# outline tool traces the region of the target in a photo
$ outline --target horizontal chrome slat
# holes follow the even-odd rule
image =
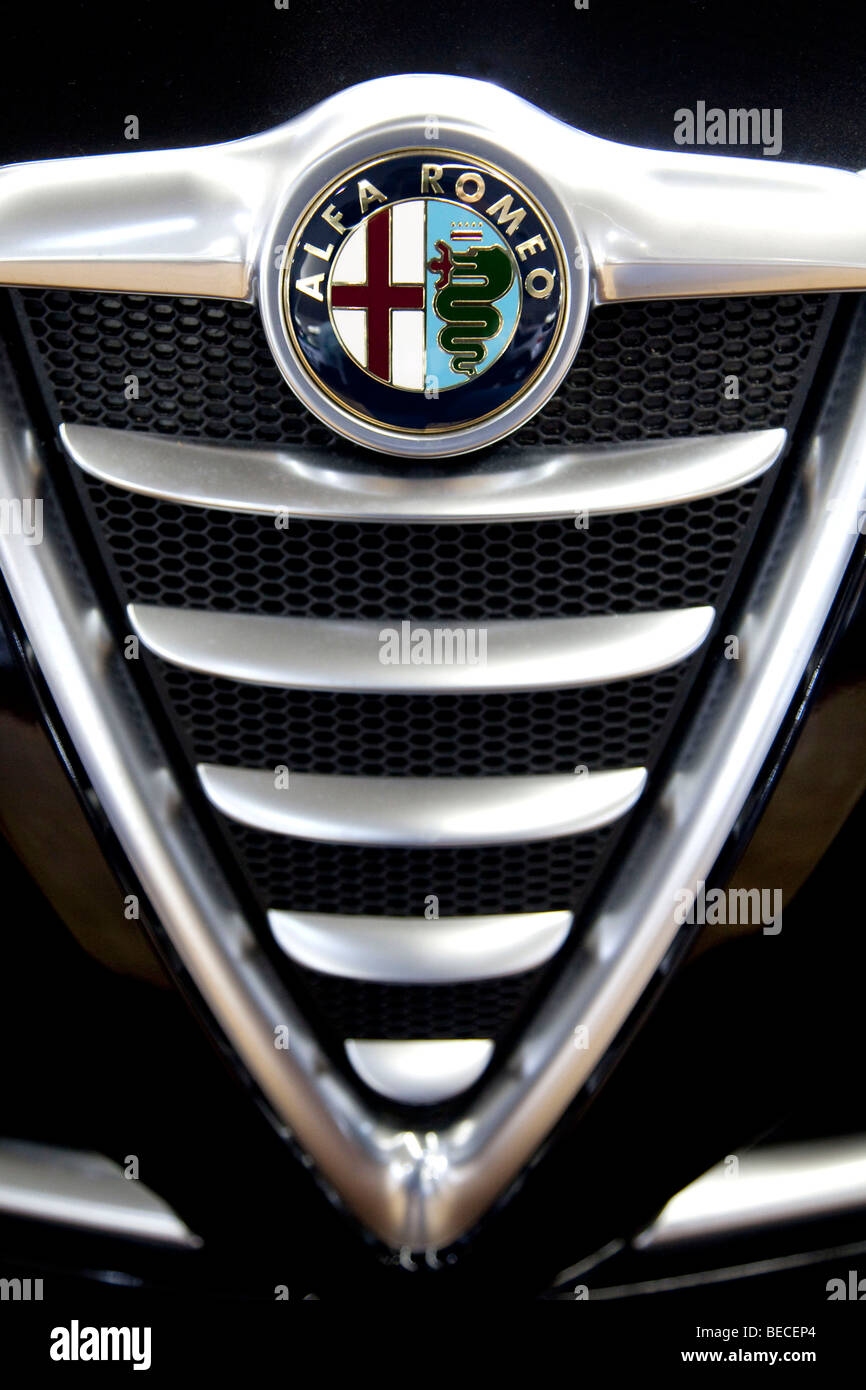
[[[345,1042],[347,1056],[359,1078],[378,1093],[405,1104],[434,1104],[459,1094],[477,1081],[488,1064],[493,1052],[493,1042],[485,1039],[360,1040],[351,1039]]]
[[[849,1137],[786,1145],[767,1145],[737,1156],[734,1172],[728,1160],[720,1162],[674,1196],[649,1226],[634,1239],[636,1249],[657,1249],[719,1237],[730,1237],[796,1221],[823,1219],[866,1208],[866,1138]]]
[[[533,969],[549,960],[564,942],[574,918],[570,910],[439,918],[350,915],[270,910],[267,917],[275,939],[288,956],[307,968],[347,978],[394,983],[442,983],[501,977]]]
[[[193,1248],[203,1244],[166,1202],[141,1181],[127,1179],[120,1166],[102,1154],[28,1142],[0,1140],[0,1213],[11,1217],[45,1221],[88,1230],[115,1237]]]
[[[647,775],[643,767],[569,774],[459,778],[376,777],[290,773],[284,787],[272,770],[200,764],[197,771],[211,803],[229,817],[256,829],[307,839],[346,844],[417,847],[501,844],[550,838],[593,830],[618,818],[632,807],[643,790]]]
[[[134,604],[127,609],[133,630],[148,649],[166,661],[218,677],[275,687],[405,693],[450,693],[564,688],[614,681],[663,669],[689,656],[706,639],[715,611],[709,606],[640,614],[513,621],[491,621],[476,625],[402,622],[398,625],[229,613]]]
[[[447,470],[399,467],[383,459],[368,470],[323,450],[241,448],[179,441],[145,433],[63,423],[59,437],[69,457],[86,472],[118,488],[189,505],[290,517],[420,522],[481,522],[593,515],[668,505],[727,491],[760,476],[778,459],[787,435],[783,429],[568,449],[524,449],[479,462],[468,456]]]

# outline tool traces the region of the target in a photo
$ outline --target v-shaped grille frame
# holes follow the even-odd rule
[[[800,512],[738,625],[746,647],[735,673],[720,671],[712,716],[690,730],[582,947],[576,968],[555,987],[507,1059],[459,1119],[434,1132],[385,1123],[330,1064],[238,908],[218,864],[209,860],[172,774],[147,728],[127,671],[109,658],[113,642],[95,598],[75,566],[57,514],[40,547],[13,533],[0,536],[2,567],[35,654],[97,794],[174,947],[237,1052],[277,1113],[359,1217],[383,1240],[397,1247],[441,1248],[465,1232],[518,1173],[598,1065],[675,939],[677,890],[707,876],[760,769],[817,639],[856,539],[855,519],[866,487],[866,380],[861,363],[866,325],[859,315],[834,396],[792,480]],[[0,174],[0,279],[8,283],[251,297],[279,221],[311,180],[300,164],[344,161],[350,132],[361,155],[386,138],[396,144],[414,126],[406,111],[472,111],[484,95],[485,124],[442,115],[442,140],[481,155],[503,147],[571,221],[597,299],[866,287],[866,185],[856,174],[624,149],[568,129],[499,89],[445,77],[370,83],[363,96],[370,124],[357,135],[357,94],[345,93],[277,131],[220,148],[26,166]],[[52,491],[33,435],[7,412],[0,424],[0,478],[5,496],[34,502]],[[544,169],[531,171],[530,151],[543,151]],[[282,1029],[290,1046],[274,1045]]]

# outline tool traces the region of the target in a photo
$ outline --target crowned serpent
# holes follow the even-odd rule
[[[454,250],[445,241],[436,241],[439,257],[430,261],[429,270],[439,273],[433,303],[434,312],[446,322],[437,337],[441,348],[452,355],[452,369],[469,377],[474,375],[486,352],[485,342],[500,331],[503,320],[501,312],[492,304],[509,290],[514,280],[514,268],[507,251],[500,246],[475,247],[464,250]]]

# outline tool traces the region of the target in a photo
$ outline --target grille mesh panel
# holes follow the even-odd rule
[[[564,909],[576,905],[611,837],[611,826],[583,835],[514,846],[492,846],[479,848],[387,849],[306,842],[250,829],[224,821],[229,836],[236,843],[250,877],[267,905],[302,911],[322,911],[403,916],[423,915],[428,894],[438,896],[440,916]]]
[[[82,481],[126,597],[138,601],[238,612],[397,622],[403,618],[471,621],[633,612],[714,602],[734,558],[760,488],[760,482],[685,505],[590,518],[587,530],[578,529],[570,519],[471,526],[387,524],[292,520],[288,530],[277,530],[272,519],[183,506],[129,494],[87,476]]]
[[[181,437],[265,444],[329,445],[338,442],[294,397],[275,367],[256,307],[240,303],[183,298],[27,289],[18,296],[61,414],[68,422],[153,431]],[[826,303],[826,295],[792,295],[657,301],[595,308],[574,365],[556,397],[514,437],[517,445],[619,441],[784,425]],[[723,394],[723,377],[731,373],[740,379],[740,397],[729,401]],[[127,377],[137,377],[139,399],[126,400]]]
[[[267,768],[284,763],[297,772],[381,776],[488,776],[571,771],[579,763],[594,769],[640,765],[647,759],[689,664],[684,664],[655,676],[585,689],[456,696],[413,696],[271,690],[162,667],[171,703],[188,735],[196,760]]]
[[[457,622],[620,613],[724,602],[767,493],[761,482],[685,505],[593,518],[585,531],[571,521],[419,526],[291,519],[287,532],[267,518],[178,506],[115,489],[72,469],[121,600],[285,616]],[[654,676],[583,690],[475,696],[397,696],[261,690],[150,662],[173,720],[194,760],[365,775],[497,775],[656,763],[691,680],[696,661]],[[245,445],[346,448],[296,401],[274,366],[255,307],[205,300],[32,290],[14,297],[53,420]],[[825,296],[766,296],[605,306],[593,311],[577,360],[554,399],[507,446],[565,446],[790,426],[797,412],[828,306]],[[263,833],[217,818],[263,908],[418,916],[435,893],[441,916],[581,907],[623,831],[625,821],[589,834],[521,845],[429,850],[381,849],[314,843]],[[335,1036],[494,1036],[507,1027],[543,972],[534,971],[506,980],[427,988],[362,984],[295,972],[330,1023]],[[739,377],[739,398],[725,398],[724,376]],[[128,377],[136,377],[138,399],[126,400]]]
[[[431,1037],[446,1038],[487,1037],[505,1029],[512,1020],[542,972],[537,970],[499,979],[452,985],[424,986],[390,986],[326,976],[303,969],[302,976],[323,1014],[342,1037],[414,1039]]]

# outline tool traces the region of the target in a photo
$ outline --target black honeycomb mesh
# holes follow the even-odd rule
[[[593,518],[585,531],[566,520],[458,527],[292,520],[284,531],[270,519],[181,506],[116,490],[72,469],[122,604],[133,601],[277,615],[454,622],[628,612],[725,601],[768,490],[761,482],[685,505]],[[696,665],[588,690],[432,697],[272,691],[213,679],[151,662],[172,720],[193,760],[373,775],[491,775],[656,763]],[[293,397],[274,364],[254,307],[206,300],[32,290],[15,296],[19,315],[53,419],[190,439],[346,449]],[[766,296],[605,306],[593,311],[577,360],[552,402],[512,440],[515,446],[554,446],[790,426],[808,381],[828,304],[823,296]],[[621,835],[624,822],[585,835],[511,846],[429,850],[383,849],[312,843],[257,831],[217,818],[263,908],[422,916],[431,893],[445,915],[580,908]],[[361,984],[298,971],[336,1036],[498,1036],[538,982],[538,970],[505,980],[426,988]],[[722,388],[728,374],[739,380],[739,398],[729,398]],[[129,376],[136,378],[137,398],[125,398]]]
[[[667,300],[600,306],[591,313],[587,331],[571,370],[553,400],[517,434],[515,442],[521,445],[621,441],[776,427],[786,424],[826,305],[826,296],[762,296],[758,297]],[[739,397],[727,399],[721,385],[729,376],[737,376]]]
[[[627,612],[714,602],[736,555],[760,488],[760,482],[683,505],[590,518],[585,530],[568,519],[469,526],[303,520],[292,518],[287,530],[278,529],[271,518],[183,506],[130,494],[83,475],[81,481],[125,595],[138,601],[239,612],[396,622],[404,618],[473,621]]]
[[[327,446],[337,441],[293,396],[276,367],[254,305],[203,299],[27,289],[16,297],[36,346],[59,415],[69,422],[152,431],[182,437],[260,444],[275,443]],[[514,437],[516,445],[586,443],[772,427],[785,424],[826,305],[825,295],[791,295],[655,301],[602,306],[594,310],[573,367],[554,399]],[[722,386],[725,375],[739,377],[739,399],[727,399]],[[128,377],[137,378],[138,399],[126,399]]]
[[[375,915],[424,916],[428,896],[437,897],[440,916],[564,909],[578,905],[613,835],[610,826],[582,835],[518,845],[474,848],[388,849],[307,842],[225,823],[252,880],[266,904],[302,911],[327,911]]]
[[[174,712],[187,734],[196,761],[269,768],[285,763],[297,772],[379,776],[489,776],[572,771],[577,764],[597,769],[645,764],[687,669],[687,664],[644,678],[579,689],[434,696],[279,690],[215,679],[158,663]]]
[[[761,482],[685,505],[591,518],[587,530],[565,520],[468,526],[293,521],[288,531],[275,528],[271,519],[175,505],[126,493],[79,474],[124,600],[294,616],[358,617],[392,624],[405,617],[472,621],[641,611],[720,602],[754,514]],[[221,680],[157,663],[174,723],[182,730],[194,760],[263,767],[285,762],[296,770],[367,775],[493,775],[651,764],[665,726],[692,669],[689,663],[640,679],[575,690],[448,696],[412,696],[276,690]],[[529,911],[543,884],[526,882],[524,907]]]
[[[542,973],[536,970],[498,979],[476,981],[455,985],[413,986],[392,986],[325,976],[314,971],[302,970],[302,978],[323,1014],[344,1037],[408,1039],[489,1037],[503,1031],[512,1021]]]

